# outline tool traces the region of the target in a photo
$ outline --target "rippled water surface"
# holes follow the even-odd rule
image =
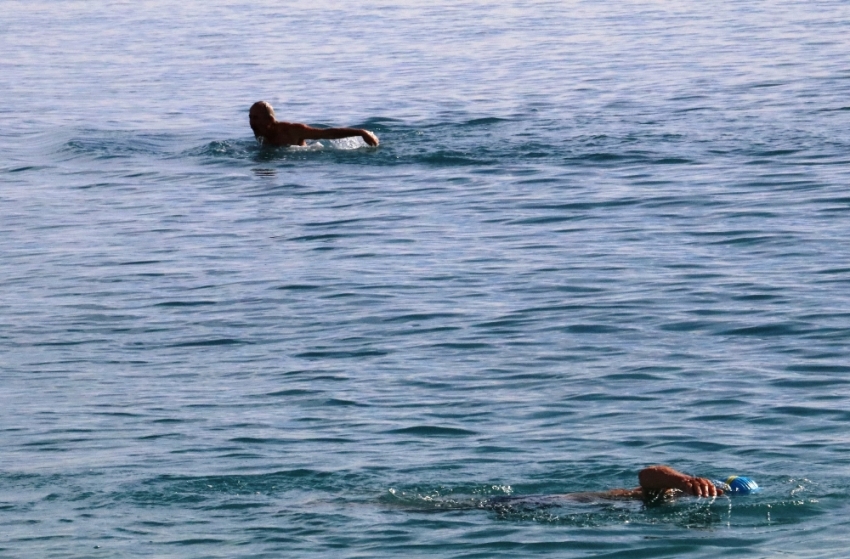
[[[846,554],[850,488],[850,5],[843,2],[309,2],[6,2],[0,14],[0,555],[11,557],[840,557]],[[633,487],[640,467],[659,462],[711,478],[747,473],[765,489],[755,496],[666,503],[545,500],[543,505],[493,506],[491,498]],[[354,139],[319,142],[305,148],[260,149],[247,126],[247,108],[258,99],[270,100],[282,120],[371,129],[383,142],[374,150]]]

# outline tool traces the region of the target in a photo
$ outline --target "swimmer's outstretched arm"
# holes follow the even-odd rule
[[[378,138],[371,132],[363,129],[349,128],[328,128],[324,129],[316,128],[303,124],[291,124],[290,126],[297,129],[299,135],[306,139],[314,140],[325,139],[337,139],[360,136],[368,145],[375,147],[379,144]]]
[[[717,488],[709,479],[690,476],[677,471],[668,466],[660,465],[655,465],[642,469],[638,476],[642,490],[653,490],[678,489],[687,494],[702,497],[713,497],[724,494],[722,490]]]

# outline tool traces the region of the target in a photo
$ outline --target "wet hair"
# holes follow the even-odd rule
[[[274,118],[274,111],[272,107],[268,102],[264,101],[258,101],[253,104],[249,110],[249,114],[256,112],[261,111],[265,113],[272,118]]]

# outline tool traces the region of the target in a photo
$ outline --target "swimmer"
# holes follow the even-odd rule
[[[632,499],[655,500],[660,498],[665,500],[681,495],[689,495],[699,497],[716,497],[724,494],[724,490],[716,486],[712,480],[700,477],[690,476],[665,465],[655,465],[642,469],[638,475],[640,486],[633,489],[615,489],[595,494],[597,497],[613,499]]]
[[[556,506],[559,501],[593,502],[601,500],[642,500],[648,503],[667,501],[685,495],[713,498],[728,493],[746,494],[759,491],[758,486],[750,478],[731,476],[726,483],[716,482],[706,478],[690,476],[665,465],[655,465],[642,469],[638,475],[640,486],[633,489],[615,489],[599,492],[585,492],[551,495],[540,495],[497,497],[490,500],[489,505],[497,508],[506,507],[531,507],[535,508]]]
[[[249,111],[249,121],[256,138],[263,144],[274,146],[305,146],[306,140],[335,139],[360,136],[369,146],[377,146],[379,142],[377,137],[373,133],[366,130],[353,128],[328,128],[324,129],[316,128],[303,124],[277,121],[272,106],[264,101],[258,101],[252,105]]]

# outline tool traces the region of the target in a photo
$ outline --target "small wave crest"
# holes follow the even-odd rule
[[[254,140],[215,140],[201,146],[185,151],[184,155],[191,157],[202,158],[208,158],[212,160],[229,159],[243,160],[251,158],[259,151],[259,147]]]
[[[173,141],[172,137],[166,134],[147,133],[142,134],[126,131],[109,131],[91,130],[78,132],[58,148],[58,152],[72,158],[84,158],[105,159],[128,158],[140,156],[155,156],[164,157],[170,155],[168,147]]]

